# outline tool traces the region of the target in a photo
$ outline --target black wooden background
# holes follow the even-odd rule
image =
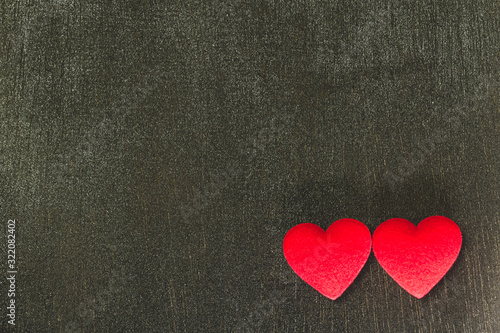
[[[112,1],[90,0],[0,1],[1,233],[2,268],[7,271],[7,220],[17,219],[16,327],[7,324],[7,280],[0,280],[1,332],[500,332],[500,219],[499,210],[500,140],[499,86],[500,4],[496,1],[202,1]],[[324,297],[300,280],[290,269],[282,254],[282,239],[293,225],[311,221],[324,228],[341,217],[357,218],[372,231],[387,218],[400,217],[416,223],[430,215],[444,215],[454,220],[463,230],[463,248],[455,265],[427,296],[419,300],[406,293],[383,270],[372,255],[352,286],[335,302]]]

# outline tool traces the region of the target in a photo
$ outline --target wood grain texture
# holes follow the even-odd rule
[[[365,2],[341,1],[213,1],[110,1],[50,0],[38,4],[28,1],[0,1],[0,200],[2,221],[17,218],[19,272],[16,328],[8,326],[2,313],[2,332],[500,332],[500,218],[499,211],[500,137],[499,83],[500,7],[498,2],[428,1]],[[382,269],[372,254],[354,284],[336,301],[327,300],[295,276],[284,259],[281,246],[285,233],[296,224],[310,221],[326,229],[336,219],[347,217],[363,221],[372,232],[386,219],[400,217],[416,223],[431,215],[446,215],[459,225],[464,236],[462,253],[448,274],[420,301],[407,294]],[[7,304],[6,284],[1,282],[1,309]],[[1,233],[2,253],[6,253],[6,235]]]

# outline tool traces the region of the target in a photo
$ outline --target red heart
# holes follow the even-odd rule
[[[371,235],[367,227],[357,220],[345,218],[337,221],[330,225],[326,232],[318,226],[310,223],[299,224],[288,231],[283,242],[284,256],[291,267],[303,280],[329,299],[335,300],[344,292],[357,276],[368,259],[371,249]]]
[[[444,276],[454,263],[459,253],[462,242],[462,236],[459,228],[452,220],[442,216],[432,216],[425,219],[416,227],[408,220],[396,218],[385,221],[375,231],[373,237],[373,251],[380,264],[397,283],[410,294],[420,299],[430,291]]]

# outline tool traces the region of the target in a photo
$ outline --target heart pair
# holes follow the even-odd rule
[[[419,299],[428,293],[443,277],[455,262],[462,244],[462,236],[459,227],[451,219],[441,216],[432,216],[425,219],[416,227],[409,221],[399,218],[390,219],[384,222],[373,232],[373,249],[375,256],[385,271],[407,292]],[[297,275],[319,292],[328,298],[334,300],[341,296],[357,276],[365,264],[371,251],[372,239],[369,229],[361,222],[354,219],[344,218],[335,222],[325,231],[317,225],[309,223],[299,224],[288,231],[283,242],[284,257]]]

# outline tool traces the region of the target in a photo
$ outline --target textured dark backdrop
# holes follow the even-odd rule
[[[2,331],[9,332],[500,332],[500,224],[499,205],[500,145],[499,81],[500,7],[498,1],[246,1],[126,1],[53,0],[40,2],[3,0],[0,6],[1,210],[1,265],[6,270],[6,220],[16,218],[18,269],[16,330],[6,323],[7,281],[0,283]],[[284,259],[281,246],[286,230],[299,223],[312,222],[325,228],[338,218],[351,217],[365,222],[371,232],[387,218],[402,217],[417,223],[429,215],[446,215],[460,226],[464,235],[463,249],[455,265],[438,285],[420,301],[407,294],[385,273],[372,255],[353,285],[336,301],[327,300],[295,276]]]

